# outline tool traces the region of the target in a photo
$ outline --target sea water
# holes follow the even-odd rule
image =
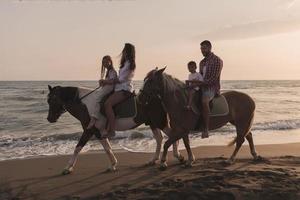
[[[47,121],[48,107],[47,101],[48,85],[55,86],[57,85],[66,86],[97,88],[97,81],[0,81],[0,160],[5,160],[9,159],[51,155],[60,155],[72,153],[82,133],[82,129],[80,123],[68,113],[63,114],[56,123],[51,124]],[[222,81],[222,91],[234,90],[246,93],[252,97],[256,103],[256,110],[254,122],[252,129],[255,144],[270,144],[300,142],[300,81],[296,80],[290,81],[233,81]],[[118,132],[115,138],[111,140],[113,149],[116,150],[125,150],[139,152],[151,152],[155,151],[155,141],[152,136],[151,130],[142,124],[141,126],[133,130]],[[194,147],[206,145],[225,145],[236,135],[235,128],[229,124],[215,131],[211,131],[209,139],[201,139],[201,133],[195,133],[190,135],[191,145]],[[98,151],[102,149],[100,142],[96,138],[92,138],[83,149],[83,152],[92,151]],[[134,81],[134,87],[137,92],[141,86],[143,81]],[[183,148],[182,141],[179,148]]]

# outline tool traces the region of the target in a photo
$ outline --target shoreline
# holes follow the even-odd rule
[[[13,161],[31,160],[40,159],[44,159],[58,157],[69,157],[73,155],[71,154],[62,154],[58,155],[48,155],[32,156],[21,158],[15,158],[3,160],[0,160],[0,166],[2,162]],[[289,143],[269,144],[259,144],[254,146],[258,148],[259,150],[261,147],[266,148],[273,148],[274,145],[284,146],[288,145],[289,146],[293,148],[288,151],[292,153],[292,155],[298,156],[299,155],[300,157],[300,152],[298,153],[297,154],[297,149],[293,150],[296,145],[297,146],[300,146],[300,142],[295,142],[293,143]],[[194,150],[198,151],[202,149],[206,151],[211,148],[214,149],[226,149],[231,149],[234,147],[229,147],[225,145],[204,145],[202,146],[192,147],[193,152]],[[155,151],[151,152],[133,151],[132,151],[124,149],[112,149],[115,154],[125,153],[144,154],[148,154],[153,155]],[[102,149],[98,149],[100,150],[92,150],[85,152],[80,153],[80,156],[92,155],[97,154],[102,154],[106,155],[104,150]],[[246,148],[246,152],[249,147],[249,146],[246,140],[240,149]],[[180,148],[179,151],[183,153],[185,152],[185,148]],[[168,154],[172,154],[172,149],[170,146],[168,153]],[[201,154],[201,158],[205,158],[205,155]],[[241,156],[244,158],[248,156],[243,154]],[[210,154],[206,156],[210,157],[212,155]],[[266,151],[267,155],[271,155],[267,152]],[[249,151],[249,155],[250,157],[250,153]],[[179,142],[182,143],[182,141]],[[278,151],[277,154],[279,153]],[[239,153],[238,156],[239,157]]]

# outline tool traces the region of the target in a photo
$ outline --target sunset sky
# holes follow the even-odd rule
[[[199,44],[202,40],[209,39],[213,44],[213,51],[223,59],[224,65],[222,76],[222,80],[231,80],[258,79],[262,80],[275,79],[300,79],[300,0],[212,0],[208,1],[196,0],[166,0],[162,1],[148,0],[88,0],[84,1],[76,0],[24,0],[20,1],[8,0],[0,0],[0,80],[95,80],[99,78],[101,57],[108,54],[113,56],[115,67],[119,67],[119,55],[126,41],[132,43],[136,46],[137,68],[134,80],[143,79],[146,73],[156,66],[161,67],[167,65],[167,72],[181,79],[186,79],[188,72],[185,64],[191,60],[195,60],[198,64],[202,57]]]

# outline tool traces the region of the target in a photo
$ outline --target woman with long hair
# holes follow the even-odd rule
[[[128,43],[126,43],[122,51],[121,56],[119,73],[119,77],[118,78],[114,80],[115,88],[114,87],[114,92],[106,101],[104,105],[105,107],[105,112],[108,120],[108,124],[106,129],[107,133],[104,133],[104,135],[109,134],[110,136],[114,136],[115,134],[115,117],[113,109],[113,106],[123,101],[129,97],[131,96],[133,90],[132,81],[134,75],[135,67],[136,69],[135,56],[135,48],[132,44]]]
[[[104,96],[108,94],[114,90],[114,82],[117,77],[117,73],[115,69],[114,68],[112,60],[110,56],[106,55],[107,56],[104,56],[102,60],[101,73],[101,78],[99,81],[99,86],[103,86],[102,87],[95,91],[95,101],[93,101],[93,105],[89,107],[88,108],[89,113],[91,118],[90,122],[87,128],[88,129],[92,128],[99,117],[100,113],[100,102],[103,98]]]

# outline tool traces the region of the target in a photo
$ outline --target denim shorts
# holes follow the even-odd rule
[[[213,89],[209,88],[202,88],[202,96],[204,97],[208,97],[209,98],[209,102],[210,101],[214,98],[216,93],[215,92]]]

